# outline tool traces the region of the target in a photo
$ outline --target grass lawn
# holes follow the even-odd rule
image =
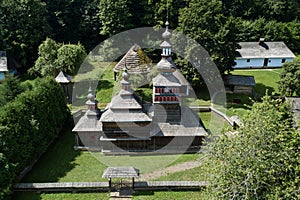
[[[102,173],[106,166],[100,162],[88,152],[76,151],[73,149],[74,143],[74,135],[69,128],[64,132],[60,136],[56,141],[56,142],[51,145],[48,150],[41,158],[30,173],[21,181],[24,182],[65,182],[98,181],[106,181],[106,179],[102,179]]]
[[[268,93],[271,94],[273,93],[271,92],[275,92],[275,94],[279,94],[278,87],[278,82],[280,79],[280,74],[282,71],[281,67],[280,69],[259,69],[239,70],[235,70],[231,73],[234,75],[243,75],[254,76],[256,84],[255,89],[258,94],[262,96],[265,95],[266,90],[268,90]]]
[[[105,156],[100,152],[76,151],[73,149],[74,143],[74,135],[68,127],[60,136],[49,148],[49,149],[41,158],[30,173],[21,181],[24,182],[62,182],[107,181],[101,177],[104,170],[109,166],[133,166],[139,169],[141,173],[149,172],[168,166],[192,160],[197,160],[198,154],[169,155],[135,156]]]
[[[277,95],[279,94],[278,87],[278,82],[280,79],[280,74],[282,70],[283,69],[246,69],[244,70],[235,70],[231,73],[234,75],[241,75],[254,76],[256,84],[255,89],[256,93],[260,96],[264,96],[268,90],[268,94],[272,95],[273,92],[276,96]],[[236,94],[227,94],[227,115],[230,116],[237,115],[241,118],[243,118],[248,112],[251,108],[251,106],[254,100],[260,100],[258,99],[253,99],[255,98],[248,95]],[[241,103],[233,103],[233,99],[239,99]]]
[[[41,194],[30,192],[18,192],[14,194],[13,199],[16,200],[109,200],[109,193],[41,193]]]
[[[199,115],[201,119],[204,124],[205,128],[213,135],[220,135],[223,130],[231,126],[225,120],[218,115],[212,112],[200,112]],[[231,116],[230,114],[229,116]]]
[[[205,177],[203,175],[203,169],[201,166],[193,169],[183,171],[170,174],[169,174],[166,176],[165,176],[155,179],[157,181],[170,181],[174,180],[181,181],[201,181],[205,180]]]
[[[48,150],[41,158],[31,172],[20,182],[67,182],[98,181],[108,181],[101,178],[103,171],[108,167],[104,164],[119,165],[132,165],[142,170],[141,173],[149,172],[164,167],[173,165],[192,160],[196,160],[199,155],[197,154],[170,155],[152,156],[105,156],[101,153],[97,152],[98,153],[83,152],[73,150],[74,140],[74,136],[69,127],[68,126],[54,143],[50,146]],[[30,192],[18,192],[14,194],[13,199],[18,200],[24,200],[31,199],[29,200],[42,199],[48,200],[57,199],[88,199],[109,199],[108,193],[43,193],[39,194]],[[161,194],[164,199],[164,193],[158,193],[152,198],[160,198]]]
[[[163,192],[165,191],[160,191],[158,192],[138,192],[134,194],[133,199],[134,200],[157,200],[155,199],[164,200],[184,200],[188,199],[191,200],[195,200],[202,199],[203,197],[200,191],[171,191]]]

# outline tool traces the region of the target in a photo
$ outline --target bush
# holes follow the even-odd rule
[[[54,79],[48,78],[44,78],[42,79],[36,79],[33,83],[32,89],[19,94],[13,101],[9,102],[3,107],[0,110],[0,151],[7,161],[8,162],[0,160],[1,169],[7,167],[8,165],[13,176],[9,175],[9,177],[15,177],[23,170],[25,166],[29,165],[36,156],[44,149],[47,144],[56,134],[60,130],[67,118],[69,111],[66,104],[66,99],[58,83]],[[0,171],[0,180],[6,179],[8,171]],[[2,193],[7,190],[7,185],[0,185]]]

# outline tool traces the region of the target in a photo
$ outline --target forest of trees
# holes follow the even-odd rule
[[[23,66],[18,70],[23,73],[33,66],[38,57],[38,46],[49,37],[59,43],[68,43],[77,44],[79,41],[88,52],[102,41],[112,35],[132,28],[143,27],[162,26],[166,18],[168,6],[170,27],[190,36],[203,46],[211,55],[221,72],[229,71],[233,64],[235,55],[234,51],[237,46],[237,41],[255,41],[262,37],[269,41],[284,41],[295,53],[300,51],[300,25],[299,21],[300,11],[300,3],[296,0],[216,0],[209,1],[203,0],[171,0],[167,1],[157,0],[18,0],[14,1],[4,0],[0,2],[0,44],[1,50],[5,50],[14,57]]]

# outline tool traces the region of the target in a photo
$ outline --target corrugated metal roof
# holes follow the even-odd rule
[[[240,55],[236,58],[286,58],[294,58],[295,56],[293,52],[286,46],[284,42],[265,42],[261,43],[257,42],[239,42],[241,43],[237,43],[242,47],[239,49],[237,49],[237,51]]]

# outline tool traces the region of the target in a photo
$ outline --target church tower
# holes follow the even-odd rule
[[[158,122],[180,123],[181,119],[181,111],[180,107],[181,103],[181,99],[186,91],[186,86],[183,86],[181,81],[177,78],[176,73],[179,73],[175,65],[172,60],[172,46],[170,42],[171,34],[168,29],[168,24],[169,26],[168,20],[165,24],[166,28],[162,36],[164,40],[160,46],[162,49],[161,60],[158,62],[157,67],[159,73],[153,80],[153,93],[154,115],[155,116],[154,120]]]

